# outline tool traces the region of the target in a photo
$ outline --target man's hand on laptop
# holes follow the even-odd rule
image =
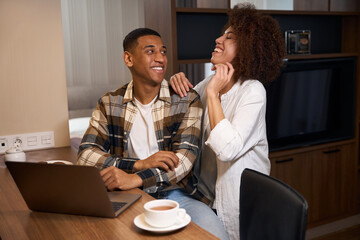
[[[133,167],[135,172],[151,168],[159,168],[167,172],[170,171],[174,171],[174,169],[178,166],[179,160],[179,159],[175,153],[170,151],[160,151],[143,160],[137,160]]]
[[[127,190],[142,186],[143,183],[141,178],[138,175],[134,174],[129,174],[113,166],[111,166],[100,171],[100,175],[101,175],[106,187],[111,191],[115,190],[116,189]]]

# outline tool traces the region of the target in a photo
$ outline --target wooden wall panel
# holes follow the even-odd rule
[[[336,12],[340,11],[351,12],[359,12],[360,10],[360,1],[358,0],[330,0],[330,11],[334,11]]]
[[[228,1],[229,0],[197,0],[197,7],[200,8],[212,8],[227,9],[229,4]]]
[[[230,4],[230,0],[176,0],[175,2],[175,6],[178,8],[213,8],[226,9],[228,8]]]
[[[168,50],[167,53],[168,62],[167,71],[165,78],[168,79],[173,73],[173,63],[174,53],[176,53],[176,48],[173,44],[173,31],[176,31],[176,29],[172,27],[172,18],[171,11],[173,1],[167,0],[144,0],[145,18],[145,27],[153,29],[159,32],[165,45],[166,45]]]
[[[359,44],[358,44],[360,40],[359,35],[359,17],[357,16],[344,16],[342,19],[342,52],[359,52]]]
[[[294,0],[294,10],[297,11],[328,11],[329,9],[329,5],[328,0]]]

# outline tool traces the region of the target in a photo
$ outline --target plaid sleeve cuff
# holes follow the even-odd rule
[[[157,176],[156,169],[147,169],[134,173],[137,174],[143,181],[143,189],[149,188],[157,185],[157,181],[156,174]]]
[[[126,170],[128,172],[132,172],[134,164],[135,164],[136,160],[135,159],[131,159],[123,158],[119,160],[118,160],[116,164],[116,167],[122,170]]]
[[[128,158],[122,158],[115,156],[111,156],[107,158],[104,163],[104,168],[112,166],[114,166],[129,173],[129,172],[131,173],[133,169],[134,165],[137,160],[138,159]]]

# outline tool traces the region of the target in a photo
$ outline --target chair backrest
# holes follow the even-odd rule
[[[240,240],[301,240],[305,239],[306,226],[307,222],[307,212],[308,206],[307,202],[302,196],[289,186],[276,179],[253,170],[245,169],[242,174],[240,192]]]

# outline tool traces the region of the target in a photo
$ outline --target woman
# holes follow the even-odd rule
[[[283,35],[276,20],[269,16],[263,15],[256,11],[253,5],[243,4],[234,7],[230,12],[226,32],[216,40],[216,46],[212,54],[211,62],[214,66],[215,74],[206,78],[194,88],[200,94],[204,110],[202,157],[199,171],[194,171],[198,179],[197,190],[211,202],[211,206],[217,213],[231,239],[239,239],[239,200],[240,180],[242,172],[246,167],[266,174],[270,174],[270,162],[268,158],[268,145],[266,135],[265,115],[266,107],[266,94],[263,84],[272,80],[279,74],[285,49],[283,39]],[[191,85],[183,73],[178,73],[171,78],[170,82],[174,90],[180,95],[185,95]]]

